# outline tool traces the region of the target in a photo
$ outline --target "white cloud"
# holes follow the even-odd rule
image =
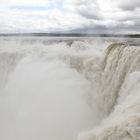
[[[112,27],[117,28],[118,26],[118,30],[123,28],[128,28],[127,30],[135,28],[136,24],[138,26],[140,26],[140,1],[136,0],[96,0],[67,0],[66,2],[68,6],[68,7],[71,11],[75,11],[78,14],[85,17],[85,19],[90,20],[88,19],[95,20],[96,20],[97,25],[110,29],[109,27]]]
[[[104,30],[107,31],[112,30],[120,32],[123,28],[126,32],[139,30],[140,24],[140,1],[136,0],[79,0],[1,0],[0,11],[0,32],[48,32],[78,30],[84,30],[98,31]],[[37,9],[31,10],[27,9],[23,10],[17,9],[11,9],[8,7],[16,5],[15,6],[21,5],[26,6],[46,6],[46,9],[42,10]],[[48,10],[47,7],[51,7]]]
[[[20,5],[24,4],[29,5],[27,4],[32,5],[41,5],[48,4],[49,0],[1,0],[1,3],[4,5]]]

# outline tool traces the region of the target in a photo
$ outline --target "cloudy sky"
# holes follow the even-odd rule
[[[140,33],[140,0],[0,0],[0,33],[11,32],[16,32],[20,33],[25,32],[69,32],[104,33]]]

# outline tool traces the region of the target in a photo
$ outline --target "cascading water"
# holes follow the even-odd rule
[[[139,93],[140,87],[140,62],[140,47],[133,45],[128,45],[122,43],[118,43],[110,45],[112,41],[102,41],[98,39],[88,40],[57,41],[52,43],[44,39],[36,41],[22,39],[17,41],[3,40],[1,38],[0,55],[0,114],[0,139],[5,140],[76,140],[78,135],[79,135],[78,139],[83,140],[140,140],[140,134],[139,124],[140,116]],[[89,130],[93,130],[86,133],[80,133]]]
[[[85,134],[81,134],[79,137],[80,140],[139,140],[140,138],[140,126],[139,128],[140,120],[140,94],[139,96],[140,88],[140,47],[136,46],[130,46],[122,44],[111,44],[107,49],[103,62],[102,66],[103,66],[101,77],[102,81],[102,89],[100,94],[103,96],[102,101],[104,109],[105,110],[109,113],[109,116],[105,119],[102,122],[98,127],[95,127],[93,131],[88,132]]]

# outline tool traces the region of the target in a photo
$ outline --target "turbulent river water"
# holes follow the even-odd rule
[[[43,38],[27,37],[11,38],[1,37],[0,40],[0,139],[3,140],[83,140],[140,140],[140,43],[139,39],[123,39],[83,38],[56,38]]]

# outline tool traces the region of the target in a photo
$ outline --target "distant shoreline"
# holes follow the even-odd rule
[[[38,37],[117,37],[132,38],[140,38],[140,34],[91,34],[75,33],[0,33],[0,37],[21,37],[19,36],[24,37],[33,37],[31,36]]]

